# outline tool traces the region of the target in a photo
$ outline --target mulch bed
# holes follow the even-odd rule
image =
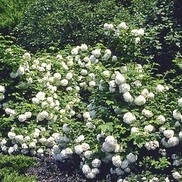
[[[43,182],[113,182],[117,180],[115,178],[114,180],[110,174],[109,175],[108,167],[102,170],[103,172],[104,173],[100,173],[97,177],[97,179],[90,180],[85,178],[81,171],[79,167],[80,161],[78,157],[74,156],[69,160],[67,160],[64,162],[55,161],[52,157],[46,157],[38,158],[37,161],[37,165],[28,169],[26,172],[26,175],[33,175],[37,176],[38,181]]]

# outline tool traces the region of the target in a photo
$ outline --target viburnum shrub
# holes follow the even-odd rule
[[[1,132],[0,146],[3,153],[15,154],[20,153],[40,156],[50,154],[58,161],[64,161],[68,159],[73,155],[78,155],[80,158],[80,168],[85,176],[90,179],[94,179],[102,170],[104,165],[110,166],[110,173],[115,177],[118,182],[142,180],[147,181],[180,181],[182,177],[181,163],[182,159],[181,150],[182,133],[181,129],[182,115],[182,97],[176,93],[172,84],[166,83],[164,77],[152,77],[153,65],[151,63],[142,65],[128,59],[124,61],[124,54],[120,57],[115,56],[108,48],[101,44],[97,44],[94,48],[81,43],[81,45],[60,52],[54,55],[46,53],[38,54],[34,56],[27,52],[20,57],[21,62],[18,66],[17,70],[12,70],[8,77],[12,80],[14,87],[13,92],[5,93],[9,90],[9,86],[2,82],[0,89],[0,93],[6,96],[1,99],[1,122],[8,126],[3,128],[3,124],[1,124]],[[134,55],[134,51],[144,33],[144,29],[130,29],[123,21],[118,31],[114,30],[124,47]],[[114,24],[105,24],[104,28],[108,31],[113,31]],[[127,34],[122,34],[127,30]]]

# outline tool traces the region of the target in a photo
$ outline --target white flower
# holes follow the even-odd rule
[[[177,137],[171,137],[170,139],[169,137],[168,143],[168,147],[174,147],[178,145],[179,143],[179,138]]]
[[[31,112],[26,112],[23,114],[27,117],[25,118],[31,118],[32,114]]]
[[[24,67],[22,66],[20,66],[17,71],[17,74],[20,75],[24,75],[25,71]]]
[[[10,75],[11,78],[16,78],[18,75],[17,71],[15,74],[15,72],[11,72]]]
[[[90,158],[93,153],[94,152],[87,150],[89,151],[85,151],[84,153],[84,157],[88,159],[89,158]]]
[[[40,121],[45,120],[43,119],[48,119],[49,113],[47,111],[43,111],[37,115],[37,120]]]
[[[97,59],[101,54],[101,49],[96,49],[92,51],[92,53]]]
[[[29,145],[30,148],[35,148],[36,147],[36,143],[35,142],[31,142]]]
[[[91,171],[90,173],[85,174],[86,177],[90,179],[92,179],[96,177],[96,174]]]
[[[117,142],[117,140],[112,136],[108,136],[105,138],[105,142],[110,145],[113,146],[115,146]]]
[[[135,98],[134,103],[138,106],[144,105],[146,102],[146,100],[144,96],[143,95],[139,95],[139,96]]]
[[[90,147],[88,143],[82,143],[81,145],[84,152],[90,149]]]
[[[148,99],[153,99],[155,96],[155,94],[151,92],[149,92],[149,94],[147,96]]]
[[[86,51],[88,48],[89,47],[85,44],[81,44],[80,48],[82,51]]]
[[[122,93],[129,92],[130,90],[130,85],[126,83],[119,85],[119,92]]]
[[[28,149],[28,147],[26,143],[23,143],[21,146],[22,149]]]
[[[182,140],[182,131],[180,131],[178,135],[180,140]]]
[[[89,72],[85,69],[82,69],[80,73],[82,75],[87,75],[88,73]]]
[[[66,75],[66,79],[69,80],[71,80],[73,76],[74,75],[70,72],[69,71]]]
[[[110,88],[114,87],[115,89],[116,85],[114,80],[110,80],[112,81],[109,81],[109,87],[112,87]]]
[[[163,85],[159,84],[156,86],[156,91],[159,92],[163,92],[165,88]]]
[[[8,108],[5,109],[6,114],[13,115],[17,114],[16,113],[15,110]]]
[[[138,133],[139,131],[140,130],[136,127],[132,127],[131,129],[131,133]]]
[[[45,95],[47,95],[43,92],[38,92],[36,95],[36,97],[37,99],[42,101],[43,100],[45,99]]]
[[[83,164],[82,171],[85,175],[86,174],[91,172],[91,168],[87,165],[85,164],[84,166]]]
[[[173,113],[173,117],[178,120],[181,120],[182,119],[182,115],[178,110],[174,110]]]
[[[96,82],[94,81],[90,81],[89,84],[90,87],[95,87],[96,86]]]
[[[79,143],[85,140],[85,139],[84,135],[82,135],[78,136],[75,140],[75,142]]]
[[[45,151],[41,148],[40,147],[37,151],[37,154],[42,155],[44,152]]]
[[[140,80],[137,80],[133,82],[134,86],[136,86],[138,88],[142,86],[142,84]]]
[[[148,150],[154,150],[159,147],[159,142],[155,140],[153,141],[146,142],[145,146],[147,149]]]
[[[24,140],[25,142],[29,142],[30,140],[30,136],[25,136]]]
[[[9,147],[8,152],[10,155],[14,152],[14,148],[13,147]]]
[[[64,79],[60,81],[61,86],[67,86],[68,84],[68,80],[66,79]]]
[[[135,43],[138,44],[140,41],[140,37],[136,37],[135,39]]]
[[[23,141],[23,135],[16,135],[15,138],[16,141],[20,143],[24,142]]]
[[[127,168],[129,164],[128,160],[124,160],[123,162],[122,160],[121,168],[123,169]]]
[[[123,122],[127,124],[130,124],[136,120],[136,119],[135,115],[130,112],[128,112],[124,114],[123,118]]]
[[[153,129],[155,129],[153,125],[149,124],[150,125],[146,125],[144,128],[145,133],[146,132],[151,132],[155,130]]]
[[[140,28],[138,31],[138,35],[141,36],[145,35],[144,34],[144,29]]]
[[[59,146],[58,145],[54,145],[52,149],[53,153],[55,154],[59,154],[60,152]]]
[[[80,47],[78,46],[76,47],[71,50],[71,54],[76,55],[77,55]]]
[[[125,83],[126,81],[125,77],[119,72],[116,72],[116,75],[115,80],[116,84],[120,85]]]
[[[53,75],[55,79],[60,80],[61,78],[61,74],[60,73],[56,73]]]
[[[39,139],[39,142],[44,145],[46,145],[47,141],[48,140],[44,137],[43,137]]]
[[[100,173],[99,169],[97,168],[93,168],[91,171],[92,173],[96,175]]]
[[[141,96],[142,94],[145,98],[148,97],[149,92],[148,89],[143,89],[141,93]]]
[[[65,62],[62,61],[61,63],[63,68],[66,70],[68,70],[69,69]]]
[[[143,108],[142,113],[145,117],[150,118],[153,116],[153,113],[150,111],[146,109],[144,109]]]
[[[164,116],[163,115],[159,115],[156,119],[159,123],[160,124],[164,124],[166,120]]]
[[[133,98],[130,93],[131,92],[125,92],[123,95],[123,97],[125,101],[125,102],[132,103],[134,99]]]
[[[170,138],[174,136],[174,131],[172,130],[164,130],[164,132],[163,133],[166,138]]]
[[[178,106],[181,107],[182,107],[182,98],[178,99]]]
[[[109,78],[110,76],[110,71],[107,70],[103,71],[103,73],[104,77]]]
[[[119,167],[121,166],[122,160],[121,162],[121,157],[118,155],[116,155],[112,157],[112,162],[114,166]]]
[[[121,22],[117,27],[119,29],[128,29],[128,27],[125,22]]]
[[[132,163],[136,162],[137,160],[137,155],[132,154],[134,153],[129,153],[126,157],[129,162]]]
[[[112,62],[116,62],[117,60],[117,56],[112,56]]]
[[[104,26],[104,30],[113,30],[114,28],[113,24],[111,24],[105,23]]]
[[[70,127],[69,129],[68,124],[63,124],[62,130],[64,130],[62,131],[66,133],[70,131]]]
[[[15,138],[16,134],[15,133],[10,131],[9,133],[8,131],[8,137],[12,140]]]
[[[115,173],[119,176],[123,175],[124,173],[124,171],[120,168],[116,168],[115,171]]]
[[[100,160],[96,158],[92,161],[92,165],[95,169],[96,168],[100,167],[101,163],[101,160]]]
[[[33,98],[32,99],[32,103],[37,104],[39,103],[39,99],[35,97]]]
[[[182,178],[181,174],[180,173],[176,171],[177,172],[173,172],[172,175],[174,179],[178,180]]]
[[[5,87],[1,85],[0,86],[0,93],[5,93]]]
[[[79,155],[79,154],[83,153],[83,150],[81,145],[78,145],[74,147],[75,153]]]
[[[89,112],[85,112],[84,114],[83,112],[83,116],[84,120],[88,121],[91,120],[91,117]]]
[[[21,122],[27,121],[26,120],[27,118],[25,114],[22,114],[18,116],[18,120]]]

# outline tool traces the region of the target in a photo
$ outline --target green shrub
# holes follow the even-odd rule
[[[103,33],[102,28],[105,22],[112,21],[117,17],[120,19],[126,18],[129,19],[127,11],[119,4],[110,0],[106,0],[95,3],[88,2],[76,0],[71,1],[65,0],[55,0],[53,1],[49,0],[43,1],[39,0],[39,1],[30,7],[21,23],[16,28],[16,35],[18,38],[18,43],[20,44],[29,50],[33,50],[49,48],[50,46],[54,46],[63,48],[66,44],[71,44],[73,45],[83,43],[92,44],[103,38]]]
[[[35,159],[31,157],[23,156],[24,155],[11,156],[0,154],[0,178],[2,182],[22,182],[34,182],[36,181],[35,177],[27,176],[23,175],[25,171],[27,168],[35,165]]]
[[[0,3],[0,33],[2,33],[6,35],[12,33],[13,28],[20,22],[23,17],[24,13],[26,9],[31,3],[35,1],[36,0],[1,0]]]

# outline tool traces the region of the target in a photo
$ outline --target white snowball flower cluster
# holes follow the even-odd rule
[[[105,139],[105,141],[102,146],[102,150],[105,152],[111,152],[115,151],[115,150],[117,147],[117,140],[112,136],[107,136]]]
[[[20,114],[18,117],[18,119],[20,122],[24,122],[28,119],[31,118],[32,114],[31,112],[25,112],[24,114]]]
[[[136,122],[136,118],[134,114],[130,112],[128,112],[124,114],[123,117],[123,122],[127,124],[130,124],[134,122],[135,120]]]
[[[0,85],[0,101],[4,99],[5,97],[4,92],[5,94],[5,90],[6,91],[4,86],[2,85]]]
[[[49,115],[49,113],[47,111],[44,111],[40,112],[37,116],[37,120],[39,121],[43,121],[44,119],[48,119]]]
[[[182,107],[182,98],[178,99],[178,106],[181,107]]]
[[[85,164],[82,166],[82,171],[88,179],[92,179],[96,177],[96,175],[100,173],[99,169],[97,168],[90,168],[89,165]]]
[[[172,175],[174,179],[178,180],[182,179],[182,175],[178,172],[176,171],[172,173]]]
[[[134,103],[138,106],[144,105],[146,102],[146,100],[144,96],[142,95],[140,95],[136,97],[134,101]]]
[[[142,113],[146,118],[150,118],[153,117],[153,114],[150,110],[144,109],[143,108]]]
[[[144,29],[140,28],[142,29],[135,29],[131,30],[131,33],[135,36],[143,36],[144,34]]]
[[[146,146],[147,150],[156,150],[154,149],[159,148],[159,142],[155,140],[154,141],[150,141],[145,143],[145,148]]]
[[[173,117],[177,120],[182,120],[182,114],[180,112],[180,110],[179,112],[176,108],[173,112]]]

